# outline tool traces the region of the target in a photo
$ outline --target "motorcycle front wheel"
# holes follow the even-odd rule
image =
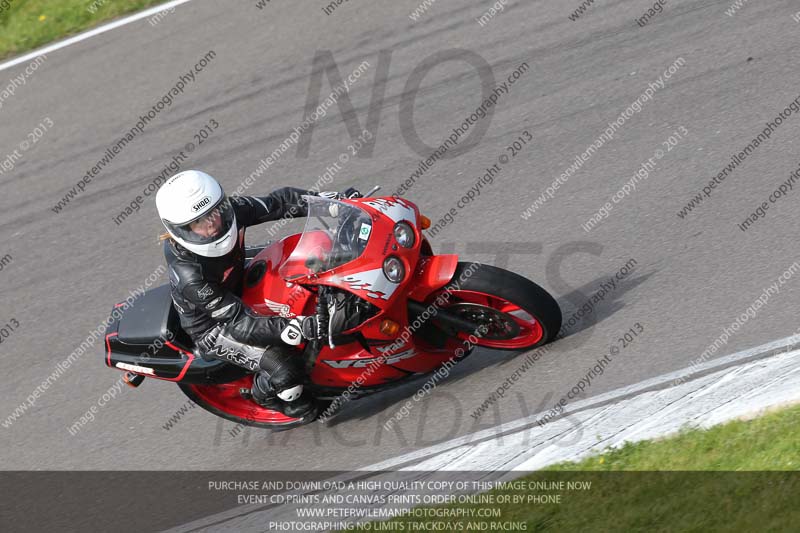
[[[456,330],[448,325],[436,324],[451,335],[466,340],[472,338],[474,345],[495,349],[512,350],[526,350],[543,345],[553,340],[560,330],[562,319],[560,308],[554,298],[540,286],[520,275],[494,266],[468,262],[459,262],[451,282],[428,297],[427,303],[432,303],[438,299],[448,302],[439,307],[479,326],[481,333],[477,335],[474,331]]]

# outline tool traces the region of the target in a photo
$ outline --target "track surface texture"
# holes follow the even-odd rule
[[[0,108],[0,161],[20,146],[41,122],[48,129],[0,177],[0,255],[13,257],[0,271],[3,300],[0,324],[19,323],[0,346],[3,369],[0,415],[3,421],[105,319],[114,303],[122,300],[163,263],[153,196],[119,225],[113,221],[182,149],[187,153],[181,168],[203,168],[232,192],[303,121],[315,57],[332,57],[343,79],[366,60],[370,65],[349,90],[351,132],[337,104],[316,122],[306,156],[293,145],[247,191],[260,194],[285,185],[312,187],[366,125],[369,109],[380,116],[371,126],[375,150],[350,159],[324,189],[381,186],[388,196],[418,168],[421,150],[412,132],[429,146],[439,145],[483,103],[481,79],[490,91],[524,62],[528,68],[471,131],[487,127],[460,156],[438,161],[404,194],[436,223],[505,154],[501,171],[432,240],[435,252],[454,251],[464,259],[504,266],[540,283],[556,297],[567,321],[593,295],[604,294],[478,421],[470,414],[522,364],[526,354],[477,350],[388,431],[382,427],[426,380],[352,403],[334,420],[275,434],[260,430],[232,432],[234,426],[194,407],[168,430],[163,425],[188,402],[175,385],[151,379],[135,390],[124,388],[73,435],[68,431],[122,375],[104,365],[102,340],[95,343],[13,423],[0,429],[1,469],[268,470],[351,470],[544,410],[566,395],[629,329],[644,329],[577,398],[585,398],[690,365],[738,318],[740,322],[712,358],[791,335],[798,327],[795,315],[800,302],[800,271],[784,275],[796,259],[797,191],[790,191],[744,232],[738,227],[798,166],[796,150],[800,118],[793,112],[683,219],[677,213],[800,94],[796,64],[800,25],[791,18],[797,6],[790,1],[750,2],[728,17],[729,1],[672,1],[643,28],[635,22],[653,3],[627,0],[592,4],[575,22],[567,17],[580,2],[509,1],[491,20],[476,21],[494,5],[487,1],[435,2],[415,23],[410,17],[418,0],[379,2],[350,0],[326,15],[321,0],[302,6],[273,0],[260,10],[253,1],[221,2],[196,0],[180,6],[153,26],[144,19],[52,53]],[[211,49],[215,58],[58,214],[51,209],[161,97]],[[522,213],[679,58],[681,66],[621,126],[526,219]],[[664,150],[653,171],[616,204],[611,199],[658,150]],[[415,88],[407,85],[415,69],[437,53],[440,60]],[[588,232],[582,226],[609,201],[614,208]],[[784,274],[783,283],[747,316],[748,307]],[[532,137],[513,158],[506,148],[525,133]],[[0,82],[24,74],[26,64],[0,71]],[[201,145],[193,136],[212,121],[219,125]],[[608,291],[601,289],[627,264],[633,268]],[[373,102],[375,81],[385,80],[384,99]],[[334,84],[322,75],[321,102]],[[263,240],[267,229],[253,228],[251,242]]]

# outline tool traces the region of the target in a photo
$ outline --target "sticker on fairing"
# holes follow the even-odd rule
[[[368,240],[371,232],[371,225],[370,225],[366,223],[362,223],[361,225],[360,232],[358,238],[362,240]]]

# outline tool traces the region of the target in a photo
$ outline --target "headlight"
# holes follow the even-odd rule
[[[394,232],[395,238],[399,245],[405,248],[413,248],[415,241],[415,237],[413,229],[407,222],[400,222],[394,226]]]
[[[399,283],[405,277],[405,269],[400,259],[394,256],[388,256],[383,263],[383,272],[388,280],[395,283]]]

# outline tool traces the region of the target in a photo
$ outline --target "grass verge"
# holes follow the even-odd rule
[[[576,463],[562,463],[516,480],[514,488],[505,486],[483,494],[483,498],[492,498],[492,503],[469,503],[415,508],[412,513],[380,524],[372,523],[348,531],[650,531],[796,531],[800,520],[800,407],[795,405],[748,421],[734,421],[705,430],[687,429],[672,437],[626,445]],[[445,517],[424,518],[433,514],[457,509],[476,510],[472,517],[455,518],[453,511]],[[493,510],[497,517],[475,518],[479,509]],[[558,483],[548,490],[535,483]]]
[[[0,59],[20,54],[64,37],[81,32],[108,20],[155,5],[162,4],[166,0],[0,0]]]

